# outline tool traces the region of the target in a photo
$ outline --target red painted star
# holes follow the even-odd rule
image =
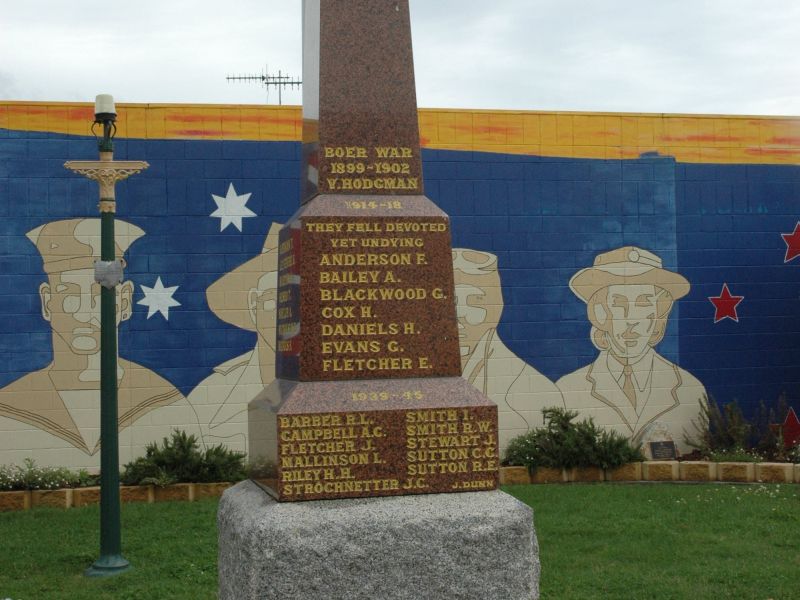
[[[786,418],[782,426],[784,444],[787,449],[792,447],[800,442],[800,420],[792,407],[790,408]]]
[[[795,227],[794,231],[790,234],[781,234],[782,237],[787,246],[784,262],[787,263],[800,255],[800,222],[798,222]]]
[[[716,297],[708,297],[709,301],[714,305],[715,311],[714,324],[726,318],[729,318],[738,323],[737,306],[744,298],[744,296],[733,296],[730,292],[727,283],[723,283],[721,294]]]

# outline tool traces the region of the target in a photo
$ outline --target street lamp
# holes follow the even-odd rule
[[[102,126],[102,138],[96,135],[100,157],[100,161],[68,161],[63,166],[99,183],[99,206],[101,225],[101,257],[95,264],[95,280],[101,287],[101,492],[100,557],[84,572],[88,576],[106,576],[120,573],[129,569],[131,564],[121,555],[121,533],[119,479],[118,407],[116,301],[116,288],[123,280],[122,262],[115,257],[114,217],[116,208],[114,184],[148,167],[148,163],[141,161],[113,161],[113,139],[116,132],[116,109],[111,95],[101,94],[95,98],[95,120],[92,126],[93,133],[96,125]]]

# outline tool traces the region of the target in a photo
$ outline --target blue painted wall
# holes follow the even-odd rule
[[[486,153],[427,150],[423,152],[426,194],[452,216],[453,245],[490,251],[498,255],[506,305],[498,333],[515,353],[554,381],[595,359],[584,305],[566,286],[572,274],[592,263],[596,254],[625,245],[642,246],[660,255],[666,268],[682,273],[693,285],[689,295],[677,303],[659,352],[698,377],[712,395],[724,402],[736,399],[751,413],[760,401],[775,402],[782,392],[800,410],[800,259],[784,263],[786,246],[780,234],[791,232],[800,218],[800,166],[682,164],[667,156],[646,155],[637,160],[560,159]],[[115,159],[147,159],[151,168],[117,187],[119,216],[147,232],[129,251],[127,275],[136,285],[134,303],[142,298],[141,285],[152,287],[159,275],[165,286],[179,286],[169,322],[157,315],[148,320],[146,306],[134,304],[134,316],[120,327],[121,354],[158,372],[186,394],[219,363],[253,348],[255,335],[223,323],[207,307],[204,290],[220,276],[259,253],[271,222],[284,222],[298,206],[299,143],[265,142],[122,140],[116,143]],[[95,141],[84,137],[0,130],[0,387],[51,362],[50,328],[40,315],[38,286],[44,279],[41,258],[24,233],[50,220],[97,215],[95,185],[63,169],[63,161],[96,156]],[[231,182],[239,194],[252,193],[247,205],[258,216],[244,219],[242,233],[232,226],[220,232],[212,194],[224,196]],[[728,319],[714,324],[714,308],[707,297],[719,295],[723,282],[746,299],[739,306],[739,323]]]

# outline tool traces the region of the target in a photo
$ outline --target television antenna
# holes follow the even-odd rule
[[[277,88],[279,96],[279,105],[282,105],[282,93],[283,89],[288,88],[295,89],[296,86],[299,89],[302,84],[301,80],[294,78],[287,74],[283,74],[281,70],[278,71],[277,75],[268,73],[268,66],[261,75],[252,74],[244,75],[230,75],[226,77],[226,81],[259,81],[268,91],[272,87]]]

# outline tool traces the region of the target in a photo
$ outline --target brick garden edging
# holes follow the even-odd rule
[[[500,484],[554,483],[571,482],[632,482],[639,481],[744,482],[781,483],[800,483],[800,464],[782,463],[757,463],[686,461],[645,461],[623,465],[615,469],[603,470],[598,467],[567,469],[539,468],[531,471],[526,467],[500,467]]]
[[[72,508],[100,503],[100,487],[95,487],[68,489],[0,492],[0,511],[27,510],[34,507]],[[150,485],[146,486],[120,486],[121,502],[132,502],[149,503],[180,500],[189,502],[201,499],[221,496],[224,490],[234,484],[226,483],[202,483],[176,484],[162,487]]]
[[[782,463],[752,463],[689,461],[646,461],[627,464],[612,470],[604,470],[596,467],[565,469],[540,468],[531,471],[526,467],[500,467],[500,481],[501,485],[580,482],[631,482],[642,481],[729,482],[800,483],[800,464]],[[0,492],[0,512],[6,511],[25,510],[35,507],[69,508],[100,504],[100,487],[68,489]],[[232,483],[186,483],[160,487],[151,485],[145,486],[120,486],[120,494],[122,502],[150,503],[168,501],[194,501],[206,498],[219,497]]]

